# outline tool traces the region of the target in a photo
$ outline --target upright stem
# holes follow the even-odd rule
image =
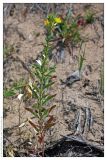
[[[43,57],[42,55],[41,64],[42,62],[40,71],[41,73],[41,77],[39,79],[40,88],[39,89],[39,97],[38,101],[39,111],[38,110],[39,116],[38,122],[39,126],[38,139],[38,143],[40,146],[39,145],[41,152],[43,158],[44,156],[44,149],[45,143],[44,139],[45,137],[45,133],[43,129],[44,127],[44,117],[42,115],[42,109],[44,109],[42,105],[42,102],[44,94],[44,85],[45,81],[44,77],[45,79],[44,70],[48,69],[47,68],[47,66],[49,58],[49,37],[46,37],[46,41],[44,50],[43,51]],[[40,141],[39,139],[40,137]]]
[[[45,135],[43,135],[43,139],[42,150],[42,155],[44,158],[44,141]],[[44,133],[43,132],[43,134],[44,134]]]

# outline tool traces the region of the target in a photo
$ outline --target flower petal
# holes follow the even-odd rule
[[[42,64],[40,60],[36,60],[39,65],[41,66]]]
[[[23,94],[20,94],[16,97],[20,100],[21,100],[23,96]]]

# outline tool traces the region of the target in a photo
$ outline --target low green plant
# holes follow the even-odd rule
[[[40,59],[36,60],[36,61],[33,65],[32,63],[32,68],[31,72],[33,76],[33,80],[28,83],[25,81],[21,81],[18,83],[14,83],[14,84],[10,89],[6,90],[4,90],[4,97],[7,98],[13,96],[17,94],[17,91],[20,91],[18,97],[19,100],[27,101],[30,99],[34,99],[35,101],[31,107],[25,107],[26,110],[30,112],[35,119],[35,122],[28,118],[27,122],[32,126],[36,134],[37,142],[36,154],[43,156],[44,156],[45,140],[46,131],[50,128],[55,125],[56,121],[55,117],[51,113],[56,106],[57,105],[51,105],[51,101],[55,96],[55,94],[51,94],[50,91],[51,88],[54,83],[53,79],[57,76],[53,75],[55,71],[55,65],[52,66],[50,63],[49,56],[50,52],[51,54],[50,38],[48,35],[46,38],[46,42],[45,42],[43,51]]]
[[[69,11],[65,17],[62,17],[55,14],[52,14],[48,15],[47,19],[45,21],[45,26],[47,30],[47,33],[51,35],[51,38],[56,39],[62,41],[63,46],[67,46],[68,43],[72,43],[70,44],[74,45],[78,44],[81,40],[80,29],[79,25],[78,27],[77,19],[72,16],[72,11],[69,10]]]
[[[87,24],[91,24],[95,21],[94,14],[92,11],[87,11],[85,17],[84,17]]]
[[[64,16],[62,16],[52,13],[48,15],[46,20],[44,22],[47,32],[47,33],[53,41],[55,40],[60,41],[61,46],[66,47],[68,47],[70,43],[71,47],[75,46],[82,43],[80,42],[84,39],[81,34],[81,29],[87,24],[91,24],[93,23],[95,19],[94,17],[94,13],[88,10],[84,16],[79,15],[74,17],[72,13],[72,10],[68,10],[67,14]]]

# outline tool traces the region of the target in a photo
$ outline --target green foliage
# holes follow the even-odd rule
[[[95,18],[94,17],[94,13],[90,12],[92,11],[87,11],[87,12],[84,18],[85,18],[87,24],[92,24],[94,22]]]
[[[4,91],[3,95],[5,99],[6,98],[14,96],[16,94],[15,90],[10,89],[8,90],[4,90]]]
[[[83,64],[85,60],[85,49],[82,54],[79,55],[78,66],[80,74],[83,67]],[[82,47],[82,42],[81,45]]]
[[[79,72],[81,72],[85,58],[84,59],[84,55],[80,55],[79,60]]]
[[[41,146],[42,154],[44,151],[44,139],[46,130],[55,125],[54,120],[55,122],[55,118],[54,118],[50,121],[49,122],[49,117],[53,115],[50,115],[51,111],[56,107],[55,104],[53,108],[53,106],[51,106],[47,108],[46,105],[56,96],[49,93],[49,90],[54,83],[52,79],[52,76],[55,71],[55,66],[50,66],[49,60],[49,56],[51,49],[49,43],[49,37],[46,37],[46,43],[45,43],[43,52],[41,58],[37,60],[35,64],[32,65],[32,71],[35,78],[36,79],[37,79],[36,83],[34,82],[33,81],[31,85],[28,85],[29,88],[32,93],[32,97],[34,97],[36,98],[36,102],[37,103],[33,104],[32,109],[26,108],[25,109],[27,110],[34,115],[35,115],[35,118],[38,119],[36,124],[30,120],[29,122],[34,129],[36,130],[38,137],[38,144],[39,142]]]
[[[20,81],[14,83],[11,88],[7,89],[4,89],[3,95],[5,99],[6,98],[7,98],[15,96],[20,90],[22,90],[23,87],[25,87],[26,83],[22,78]]]
[[[80,28],[78,26],[77,19],[72,16],[72,11],[70,10],[68,10],[68,12],[66,16],[64,17],[63,18],[54,14],[48,15],[47,20],[46,19],[47,24],[45,25],[47,30],[47,33],[52,36],[50,37],[54,39],[55,38],[62,40],[63,45],[67,46],[65,45],[69,42],[73,45],[75,45],[81,41]],[[58,20],[60,21],[55,23],[55,19]]]

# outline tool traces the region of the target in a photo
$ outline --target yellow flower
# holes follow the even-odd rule
[[[57,17],[55,18],[54,19],[56,23],[61,23],[62,21],[63,20],[59,17]]]
[[[49,20],[47,18],[44,22],[45,27],[46,26],[49,25]]]

